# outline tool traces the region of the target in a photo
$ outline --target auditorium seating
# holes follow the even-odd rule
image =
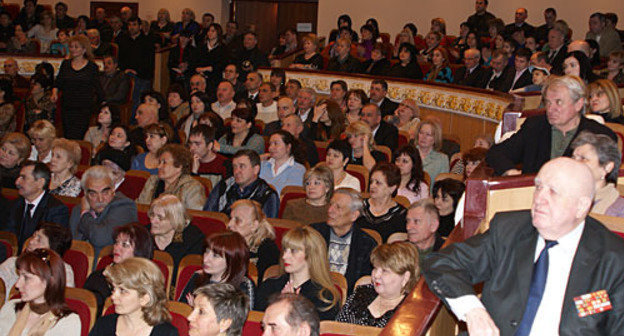
[[[281,190],[280,201],[280,206],[278,214],[278,218],[282,218],[283,213],[287,203],[291,200],[303,198],[306,196],[304,188],[301,186],[286,186]]]
[[[320,321],[320,335],[323,336],[375,336],[380,334],[382,330],[381,328],[372,327],[368,326],[363,326],[354,324],[337,322],[338,321]]]
[[[94,248],[89,242],[77,240],[73,240],[72,243],[71,248],[65,252],[63,259],[67,264],[71,265],[74,273],[74,280],[76,287],[82,287],[91,271],[93,269],[94,255]]]
[[[93,155],[93,146],[89,141],[79,140],[75,140],[78,144],[80,146],[81,152],[81,156],[80,165],[89,165],[91,161],[91,159]]]
[[[13,256],[17,256],[18,254],[18,246],[17,239],[16,235],[10,232],[4,231],[0,231],[0,244],[1,244],[5,247],[6,251],[7,258]]]
[[[174,300],[179,300],[184,288],[194,273],[202,269],[203,261],[203,255],[191,254],[182,258],[179,264],[178,268],[178,272],[176,278],[176,285],[174,295]]]
[[[5,294],[6,292],[6,286],[3,280],[0,277],[0,293],[2,293],[0,296],[0,309],[2,308],[5,302],[6,298]]]
[[[314,141],[317,151],[319,158],[319,162],[324,162],[326,158],[327,148],[329,144],[329,142],[325,141]]]
[[[264,314],[263,312],[255,311],[251,310],[249,313],[243,327],[242,334],[244,336],[255,336],[263,334],[263,329],[261,324]]]
[[[81,325],[81,336],[87,336],[90,330],[93,326],[96,320],[97,304],[96,298],[92,292],[88,290],[80,288],[75,288],[67,287],[65,290],[65,300],[70,308],[80,317]]]
[[[346,168],[345,167],[345,171],[357,178],[360,182],[360,187],[362,192],[364,192],[368,190],[369,177],[369,171],[364,166],[360,165],[348,164]]]
[[[383,244],[383,241],[381,235],[376,231],[372,229],[362,228],[362,232],[363,231],[375,240],[378,246],[379,245]]]
[[[275,218],[267,218],[267,220],[273,227],[275,231],[276,236],[275,241],[278,247],[281,251],[282,238],[285,233],[289,230],[293,228],[301,226],[302,224],[298,222],[291,220]]]
[[[139,196],[148,178],[151,176],[149,172],[145,171],[133,170],[128,170],[125,175],[124,180],[119,187],[118,191],[123,193],[126,196],[131,199],[136,200]]]
[[[173,259],[169,253],[162,251],[158,250],[154,250],[154,253],[152,261],[159,267],[165,279],[165,286],[167,297],[169,297],[170,289],[172,283],[174,264]]]

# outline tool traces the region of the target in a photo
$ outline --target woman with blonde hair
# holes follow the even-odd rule
[[[158,266],[148,259],[133,257],[107,267],[104,274],[113,288],[111,298],[115,308],[115,313],[99,318],[89,334],[91,336],[130,335],[173,336],[179,335],[177,329],[170,323],[171,317],[167,307],[167,300],[165,288],[165,280]]]
[[[275,241],[275,231],[272,225],[268,222],[267,218],[262,209],[262,206],[257,201],[246,199],[240,199],[233,203],[231,207],[230,220],[227,225],[229,230],[239,233],[245,240],[249,249],[250,261],[256,265],[259,281],[263,278],[265,270],[270,266],[278,264],[280,252]]]
[[[161,8],[157,14],[157,20],[151,22],[150,27],[150,31],[154,32],[158,34],[162,37],[164,44],[162,45],[168,45],[171,37],[171,33],[174,28],[174,24],[171,20],[170,16],[170,12],[165,8]]]
[[[319,164],[305,172],[303,179],[303,184],[305,192],[305,198],[294,199],[288,202],[283,213],[282,218],[296,221],[305,225],[310,224],[324,222],[327,220],[327,213],[329,206],[329,202],[333,194],[334,186],[334,179],[332,171],[326,164]]]
[[[293,64],[290,65],[291,68],[308,69],[312,69],[316,70],[323,69],[323,60],[322,56],[318,52],[318,40],[315,34],[309,34],[302,37],[302,45],[305,52],[295,57]]]
[[[56,129],[52,123],[47,120],[36,120],[27,132],[33,144],[30,155],[29,160],[34,161],[38,161],[44,163],[49,163],[52,157],[52,144],[56,136]]]
[[[83,35],[75,35],[70,38],[69,43],[69,59],[63,61],[60,67],[54,86],[50,100],[55,103],[59,98],[59,92],[62,93],[62,120],[64,133],[64,137],[69,139],[82,140],[89,126],[90,117],[97,103],[104,95],[99,79],[99,70],[97,65],[93,61],[93,56],[89,39]]]
[[[400,46],[404,43],[409,43],[407,44],[415,45],[414,38],[414,36],[412,32],[409,28],[404,28],[397,36],[395,42],[393,50],[393,58],[398,59],[399,55]]]
[[[16,189],[15,181],[19,175],[22,163],[30,156],[31,146],[29,139],[22,133],[13,132],[5,135],[0,143],[0,176],[2,176],[2,187],[5,188]]]
[[[416,285],[420,276],[419,255],[417,248],[409,242],[396,242],[378,246],[371,253],[370,260],[373,266],[371,284],[364,285],[356,287],[354,293],[350,295],[342,309],[336,318],[337,321],[342,322],[384,328],[404,299],[413,289]]]
[[[604,79],[600,79],[591,83],[587,86],[588,98],[588,106],[589,110],[592,114],[596,114],[602,116],[606,122],[610,122],[624,124],[623,108],[621,98],[617,86],[610,80]]]
[[[81,160],[81,147],[74,141],[61,138],[53,141],[52,146],[52,157],[49,164],[51,175],[51,179],[49,187],[50,193],[54,195],[73,197],[77,197],[81,191],[81,182],[79,178],[74,175],[76,172]]]
[[[173,274],[177,274],[177,267],[181,259],[187,255],[192,254],[201,254],[203,250],[202,243],[204,239],[204,235],[201,230],[191,223],[191,219],[186,210],[183,204],[175,195],[168,194],[164,194],[152,201],[148,214],[150,221],[148,228],[153,236],[155,249],[167,252],[172,256],[174,263],[174,270]]]
[[[51,42],[57,38],[57,34],[58,30],[55,23],[55,19],[51,11],[43,11],[41,14],[39,19],[40,23],[36,25],[27,32],[27,36],[30,38],[35,38],[40,41],[41,48],[39,53],[46,54],[50,52],[50,48]]]
[[[430,118],[427,118],[420,122],[416,134],[416,138],[412,140],[412,144],[418,148],[423,164],[423,170],[429,174],[431,181],[435,181],[436,176],[441,173],[445,173],[449,171],[449,160],[447,156],[439,151],[442,145],[442,130],[438,121]]]
[[[362,121],[358,121],[350,124],[345,131],[348,141],[352,148],[352,154],[349,163],[351,164],[362,165],[370,171],[377,162],[387,161],[384,154],[374,149],[375,144],[372,132],[369,125]]]
[[[330,275],[327,248],[324,238],[313,228],[309,226],[303,226],[287,231],[282,240],[282,254],[280,262],[280,275],[275,278],[266,279],[260,286],[258,290],[257,303],[254,309],[264,311],[268,305],[267,299],[274,293],[293,293],[302,295],[311,301],[317,309],[321,320],[333,320],[340,308],[340,293],[333,283]]]

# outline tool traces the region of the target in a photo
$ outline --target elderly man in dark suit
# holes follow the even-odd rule
[[[349,294],[353,291],[356,282],[360,277],[371,274],[372,268],[370,261],[370,254],[377,244],[374,239],[354,224],[361,212],[363,207],[362,198],[357,191],[347,188],[340,188],[334,192],[329,205],[327,222],[312,224],[313,228],[317,230],[324,238],[327,244],[330,266],[330,270],[343,274],[347,280]]]
[[[6,221],[6,225],[2,230],[15,233],[18,239],[18,246],[20,251],[24,243],[35,232],[38,225],[41,221],[52,222],[68,227],[69,211],[68,207],[59,200],[49,193],[49,186],[51,178],[51,173],[47,165],[39,162],[28,162],[22,168],[19,176],[16,181],[16,185],[20,196],[13,204]]]
[[[604,134],[617,141],[616,135],[607,127],[585,117],[582,112],[585,104],[585,85],[577,76],[553,76],[543,86],[543,99],[546,109],[546,114],[528,118],[522,125],[519,131],[508,139],[492,147],[486,155],[486,162],[499,175],[534,174],[550,159],[562,156],[570,157],[572,153],[569,145],[577,136],[580,132],[585,130],[597,134]],[[518,164],[522,164],[521,171],[515,168]]]
[[[531,210],[498,213],[492,220],[488,231],[435,253],[424,261],[423,272],[429,286],[438,297],[442,298],[460,320],[467,321],[469,335],[619,335],[624,328],[624,261],[621,257],[624,253],[624,241],[588,215],[594,195],[594,181],[591,170],[584,164],[568,158],[557,158],[544,165],[535,179],[536,186]],[[482,299],[476,297],[473,285],[483,282]]]
[[[551,29],[548,33],[548,40],[547,44],[549,48],[548,55],[548,63],[552,66],[551,73],[559,75],[563,75],[563,64],[567,51],[567,46],[565,42],[565,33],[556,27]]]
[[[379,106],[373,103],[369,103],[364,106],[361,111],[361,119],[369,125],[372,131],[375,142],[378,145],[386,146],[393,151],[397,149],[398,145],[398,130],[395,126],[390,124],[383,120]]]
[[[464,66],[458,69],[453,84],[469,86],[477,88],[485,88],[488,80],[488,71],[483,68],[480,64],[481,52],[476,49],[467,49],[464,53]]]

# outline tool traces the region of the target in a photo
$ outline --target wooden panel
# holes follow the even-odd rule
[[[485,133],[490,134],[494,134],[497,124],[497,123],[488,120],[480,119],[465,115],[456,114],[424,107],[421,107],[421,120],[423,116],[432,116],[440,119],[443,127],[442,131],[445,134],[451,134],[459,137],[461,149],[464,150],[473,146],[475,137]]]
[[[126,7],[130,7],[135,15],[139,13],[139,2],[120,2],[98,1],[94,1],[90,3],[90,17],[93,18],[95,17],[95,12],[97,8],[104,8],[106,12],[106,17],[119,16],[121,8]]]
[[[278,11],[277,31],[280,32],[288,28],[296,28],[297,23],[312,23],[312,33],[316,33],[317,27],[318,3],[296,3],[284,2],[279,4]]]
[[[276,43],[278,35],[277,25],[278,15],[278,3],[254,1],[236,1],[232,3],[234,15],[233,17],[238,23],[240,31],[244,30],[247,25],[254,25],[258,38],[258,47],[265,52],[269,52]]]

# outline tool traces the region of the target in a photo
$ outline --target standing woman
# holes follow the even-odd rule
[[[18,257],[16,263],[17,272],[19,276],[16,285],[21,297],[7,302],[0,312],[0,334],[13,336],[26,335],[65,336],[79,336],[81,332],[81,322],[79,317],[70,310],[65,301],[66,274],[63,259],[55,252],[49,249],[38,249],[31,251],[27,251]]]
[[[178,336],[178,330],[170,323],[171,317],[167,307],[167,300],[165,288],[165,281],[161,271],[152,261],[142,258],[131,257],[119,263],[113,264],[106,268],[104,274],[113,288],[111,298],[114,305],[115,313],[101,317],[96,322],[88,336],[132,335],[171,336]]]
[[[440,83],[452,83],[453,79],[452,72],[449,65],[449,61],[448,54],[445,48],[441,47],[438,47],[433,50],[432,61],[433,66],[430,70],[425,77],[426,81],[434,81]]]
[[[275,232],[273,227],[268,221],[259,202],[247,199],[240,199],[233,203],[231,207],[230,220],[227,225],[229,230],[239,233],[245,240],[249,249],[249,258],[252,263],[256,265],[258,278],[258,282],[263,278],[265,270],[270,266],[279,264],[279,259],[280,251],[275,242]]]
[[[406,197],[409,200],[410,204],[429,197],[429,187],[425,180],[422,162],[418,151],[413,145],[405,145],[399,149],[393,154],[395,165],[400,169],[401,179],[397,195]]]
[[[93,57],[89,39],[83,35],[76,35],[71,38],[69,43],[70,59],[62,62],[52,93],[51,101],[56,102],[59,97],[59,91],[63,94],[61,103],[64,138],[82,140],[88,128],[91,114],[94,109],[94,105],[100,98],[104,96],[98,77],[98,68],[96,64],[92,62]]]
[[[221,25],[215,23],[209,24],[205,42],[198,46],[199,61],[195,72],[202,74],[211,81],[214,85],[216,87],[221,79],[223,69],[225,68],[226,50],[222,43],[222,39],[223,31]]]

